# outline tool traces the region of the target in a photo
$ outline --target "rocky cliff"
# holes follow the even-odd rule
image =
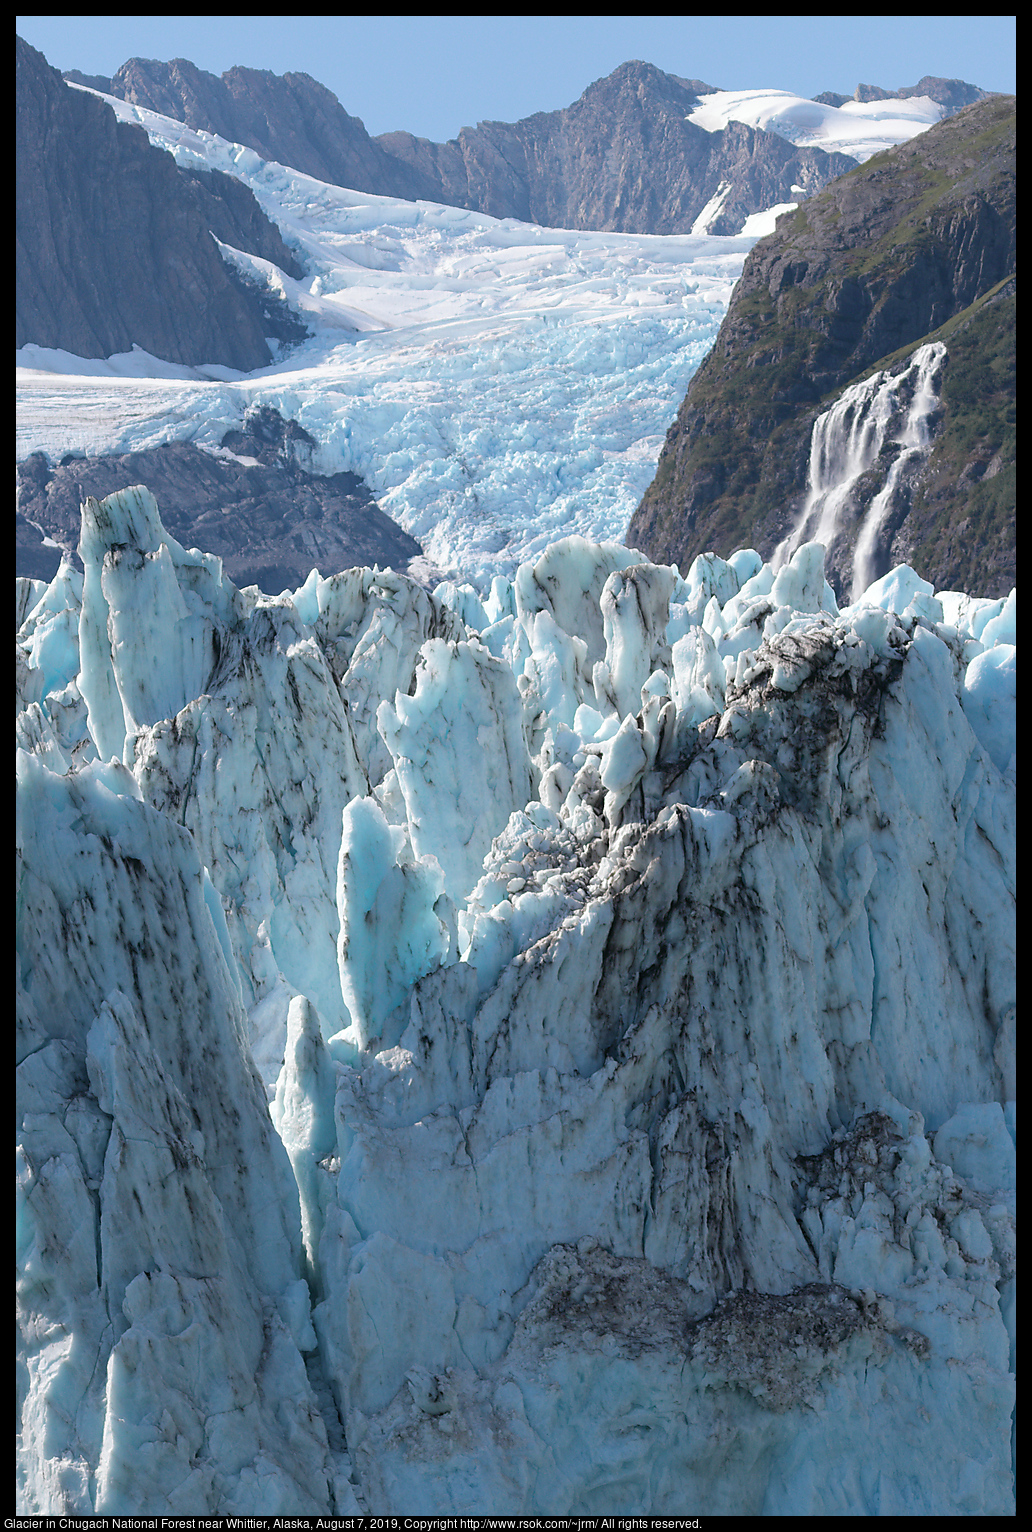
[[[17,299],[16,342],[64,349],[88,358],[129,351],[134,344],[168,361],[190,365],[217,363],[248,371],[272,360],[266,336],[290,339],[304,333],[299,321],[264,295],[248,290],[223,262],[213,238],[272,261],[296,277],[302,271],[248,189],[224,175],[188,175],[178,170],[172,156],[150,145],[142,129],[117,122],[109,107],[86,92],[69,87],[39,52],[17,40]]]
[[[753,546],[767,557],[791,531],[806,497],[813,423],[851,386],[877,372],[900,373],[919,346],[936,340],[946,347],[933,414],[931,450],[912,475],[882,542],[885,566],[903,557],[937,586],[1003,595],[1014,580],[1014,268],[1015,264],[1014,97],[995,96],[970,106],[911,141],[865,162],[779,222],[775,233],[755,245],[713,349],[695,375],[661,454],[657,473],[629,527],[628,542],[656,558],[688,565],[697,552]],[[856,525],[882,483],[873,467],[850,511]],[[842,567],[830,571],[841,590]]]
[[[780,137],[735,123],[713,134],[686,120],[700,95],[716,89],[700,81],[679,79],[643,62],[629,62],[590,86],[576,103],[559,111],[537,114],[513,124],[486,121],[442,145],[398,131],[370,138],[359,119],[350,117],[331,93],[308,76],[234,68],[217,78],[185,60],[160,61],[131,59],[103,87],[126,100],[250,146],[265,156],[333,183],[385,195],[426,199],[550,226],[660,233],[686,233],[720,188],[726,193],[719,217],[708,225],[713,233],[737,233],[750,213],[794,199],[793,185],[812,193],[853,165],[849,156],[798,148]]]

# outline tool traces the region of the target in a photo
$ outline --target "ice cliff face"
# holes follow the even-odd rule
[[[839,613],[813,543],[776,572],[751,552],[696,559],[686,579],[624,548],[568,539],[483,594],[369,569],[310,579],[290,600],[232,587],[215,558],[183,548],[165,532],[149,492],[127,490],[83,508],[82,577],[66,564],[53,583],[19,582],[20,1508],[54,1512],[665,1512],[760,1514],[997,1514],[1012,1510],[1014,602],[939,593],[901,567]]]

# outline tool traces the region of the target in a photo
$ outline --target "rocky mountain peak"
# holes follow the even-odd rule
[[[714,93],[718,88],[697,80],[685,79],[666,72],[646,61],[632,60],[621,64],[608,75],[600,78],[587,87],[580,98],[581,102],[600,96],[617,96],[629,92],[640,100],[688,102],[693,105],[700,95]]]

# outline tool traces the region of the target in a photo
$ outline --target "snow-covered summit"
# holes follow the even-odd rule
[[[818,102],[778,89],[721,91],[699,97],[699,105],[689,115],[689,120],[710,132],[720,131],[732,120],[776,134],[801,147],[816,147],[847,154],[861,162],[882,151],[911,138],[944,117],[944,108],[929,97],[894,98],[863,102],[849,99],[839,107]]]

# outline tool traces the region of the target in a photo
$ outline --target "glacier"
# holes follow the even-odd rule
[[[686,236],[637,235],[553,229],[426,202],[407,202],[330,185],[259,156],[254,150],[113,97],[102,97],[120,120],[137,124],[186,171],[222,171],[246,184],[305,269],[303,280],[224,244],[220,253],[249,280],[291,303],[312,334],[269,367],[244,375],[222,366],[177,367],[139,350],[98,361],[29,345],[18,351],[18,458],[132,452],[184,440],[217,455],[226,429],[264,406],[300,423],[317,441],[311,472],[355,472],[368,484],[380,507],[423,545],[426,560],[413,570],[431,587],[446,575],[486,592],[497,573],[509,578],[569,533],[600,543],[620,540],[654,474],[662,443],[694,372],[713,344],[748,252],[793,202],[752,215],[737,236],[708,235],[721,193]],[[708,96],[704,126],[723,127],[732,117],[793,136],[799,110],[812,141],[864,157],[929,126],[941,113],[931,101],[854,104],[846,111],[765,91]],[[857,127],[877,142],[853,143]]]
[[[366,481],[381,508],[422,544],[427,560],[417,572],[431,585],[447,574],[485,588],[571,531],[595,541],[619,540],[654,472],[664,434],[692,375],[715,338],[746,255],[764,228],[738,236],[632,235],[553,229],[426,202],[409,202],[336,187],[259,157],[253,150],[105,95],[119,119],[137,123],[186,170],[221,170],[246,184],[306,269],[300,281],[256,257],[222,246],[222,254],[251,280],[290,301],[312,334],[268,367],[244,375],[222,366],[176,367],[139,350],[98,362],[31,345],[18,351],[18,456],[124,453],[182,440],[216,454],[226,429],[263,405],[299,422],[319,443],[308,466],[315,473],[355,472]]]
[[[148,491],[135,488],[83,506],[80,573],[18,582],[18,1506],[25,1513],[1013,1514],[1015,1079],[1015,602],[935,590],[902,565],[840,610],[812,541],[775,569],[752,551],[697,558],[685,576],[618,544],[571,535],[488,582],[423,585],[393,570],[349,569],[277,597],[231,585],[216,558],[175,542]]]

